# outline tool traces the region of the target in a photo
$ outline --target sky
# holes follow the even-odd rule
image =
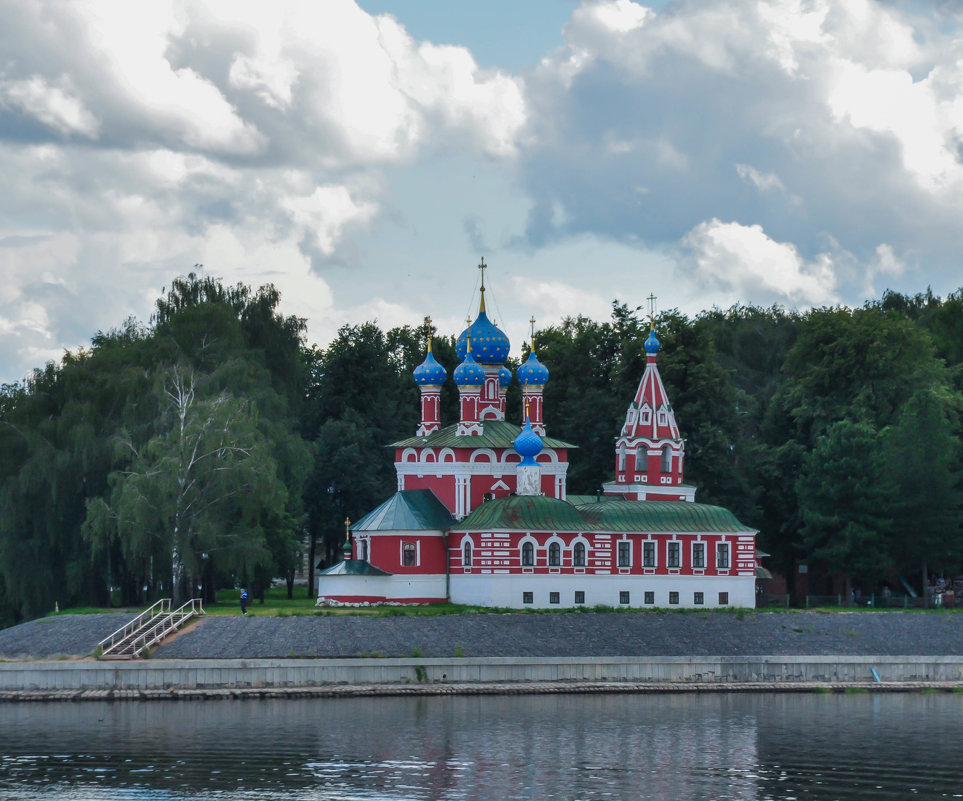
[[[797,308],[860,304],[888,289],[946,295],[963,287],[963,6],[917,0],[541,0],[453,3],[448,0],[153,0],[149,3],[97,0],[19,0],[0,4],[0,383],[14,382],[133,316],[147,322],[156,300],[175,277],[193,270],[233,283],[277,285],[284,313],[306,317],[309,343],[325,346],[345,324],[416,325],[430,315],[440,334],[458,334],[477,309],[478,262],[486,259],[489,312],[520,351],[532,316],[544,328],[571,314],[607,320],[613,300],[645,309],[648,295],[687,314],[744,303]]]

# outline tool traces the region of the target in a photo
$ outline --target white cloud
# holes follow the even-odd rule
[[[697,226],[684,238],[682,244],[690,252],[694,267],[693,280],[710,282],[726,290],[735,290],[738,297],[763,302],[773,298],[796,305],[815,306],[837,302],[836,281],[832,256],[823,253],[811,261],[806,261],[792,244],[777,242],[768,237],[759,225],[746,226],[735,222],[726,223],[714,218]]]
[[[0,105],[17,108],[46,125],[62,133],[77,133],[90,138],[96,137],[99,129],[99,122],[69,88],[69,79],[67,88],[50,85],[43,77],[35,75],[28,79],[16,81],[0,81]]]
[[[350,224],[366,223],[375,215],[376,207],[373,203],[355,202],[345,186],[323,186],[315,188],[313,193],[307,196],[292,196],[281,198],[280,204],[288,211],[296,225],[310,238],[323,255],[328,256],[333,254],[342,235],[344,227]]]
[[[773,173],[763,172],[758,170],[750,165],[738,163],[735,166],[738,174],[745,182],[753,186],[760,192],[778,191],[785,192],[785,186],[779,177]]]
[[[607,319],[611,311],[611,299],[562,281],[547,281],[531,280],[517,275],[511,279],[515,304],[531,309],[538,320],[550,324],[569,316],[574,317],[581,315],[594,319]]]

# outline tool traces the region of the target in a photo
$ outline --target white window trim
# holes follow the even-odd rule
[[[649,539],[650,540],[644,540],[642,546],[643,568],[650,569],[656,569],[659,565],[659,554],[658,541]],[[648,565],[644,563],[645,548],[646,544],[652,544],[655,557],[652,565]]]
[[[681,545],[682,544],[681,540],[675,539],[667,540],[666,547],[666,568],[672,570],[682,569],[683,565],[683,555]],[[670,557],[669,559],[670,547],[673,544],[678,545],[679,563],[675,565],[670,564]]]
[[[631,569],[633,565],[633,544],[631,540],[626,537],[624,537],[614,541],[615,547],[615,551],[614,555],[616,564],[617,567],[623,569]],[[624,543],[628,544],[628,564],[622,564],[619,555],[620,546]]]
[[[706,546],[706,542],[699,540],[695,540],[690,545],[690,564],[693,570],[705,570],[707,565]],[[696,547],[700,545],[702,546],[703,553],[702,564],[700,565],[696,565],[695,555]]]

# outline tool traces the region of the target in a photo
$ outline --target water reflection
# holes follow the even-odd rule
[[[159,702],[0,705],[0,797],[18,799],[222,799],[226,798],[483,800],[494,799],[854,799],[963,797],[963,767],[959,764],[956,728],[963,706],[959,695],[731,695],[691,696],[550,696]]]

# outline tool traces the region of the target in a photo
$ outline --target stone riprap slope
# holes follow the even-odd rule
[[[583,656],[900,655],[963,655],[963,614],[882,612],[872,613],[763,612],[747,613],[633,613],[474,614],[416,617],[380,617],[341,615],[292,617],[214,616],[201,619],[197,625],[155,651],[154,658],[249,658],[405,656],[419,653],[425,657],[478,656]],[[99,642],[126,620],[120,615],[88,615],[47,618],[0,631],[0,659],[48,658],[91,655]]]
[[[7,660],[38,659],[51,659],[61,657],[83,657],[91,655],[99,643],[130,620],[134,614],[113,614],[65,615],[48,617],[0,630],[0,659]]]

